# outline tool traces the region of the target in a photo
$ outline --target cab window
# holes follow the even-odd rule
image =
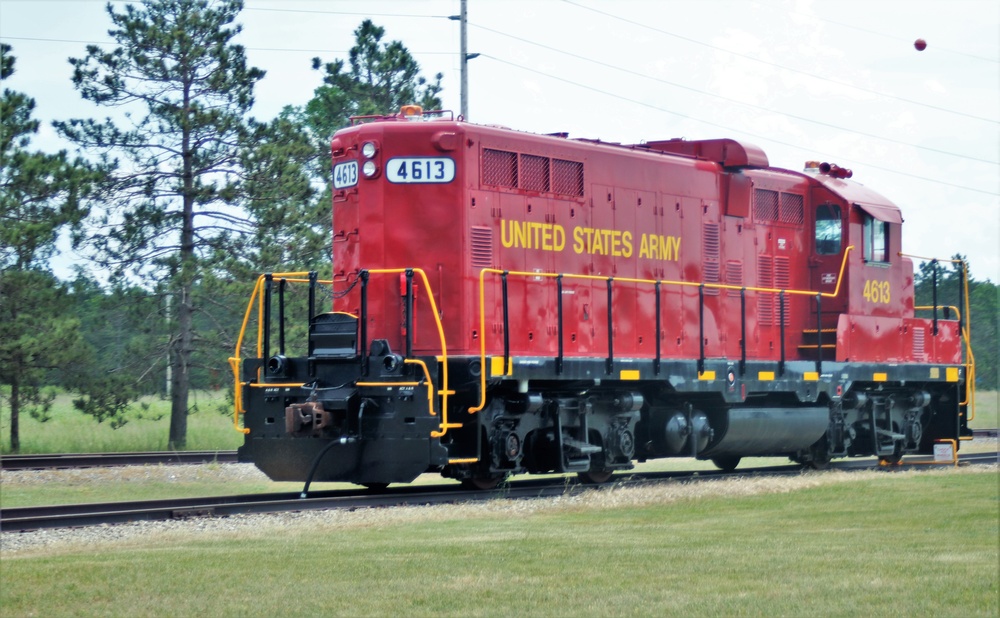
[[[815,238],[816,254],[831,255],[840,253],[841,247],[842,230],[841,211],[838,205],[832,204],[821,204],[816,208]]]
[[[887,262],[889,254],[888,241],[889,243],[888,223],[876,219],[865,212],[864,216],[863,237],[863,248],[865,261],[872,262]]]

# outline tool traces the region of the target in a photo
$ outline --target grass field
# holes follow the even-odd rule
[[[58,395],[49,421],[42,423],[26,415],[21,418],[21,453],[117,452],[166,450],[169,426],[169,401],[149,396],[142,401],[150,407],[144,414],[149,418],[131,421],[117,430],[73,409],[71,395]],[[193,410],[189,417],[188,446],[189,450],[233,450],[242,444],[242,435],[233,430],[231,413],[223,414],[220,409],[230,412],[224,391],[193,393],[191,403]],[[977,393],[975,418],[969,423],[976,428],[998,428],[998,409],[1000,405],[1000,391],[984,391]],[[0,453],[10,453],[9,434],[10,430],[9,409],[4,408],[0,413]]]
[[[40,422],[27,415],[22,415],[20,425],[21,453],[30,454],[43,453],[161,451],[167,448],[169,429],[170,401],[157,397],[145,397],[140,401],[149,407],[142,413],[145,418],[130,421],[118,430],[105,423],[98,423],[94,418],[74,409],[71,394],[59,394],[55,401],[48,421]],[[226,407],[226,393],[222,391],[196,391],[191,394],[188,422],[188,450],[228,450],[237,448],[243,441],[242,435],[233,430],[231,407]],[[0,452],[10,453],[10,411],[5,407],[0,413]]]
[[[578,498],[329,513],[298,520],[276,516],[249,528],[238,526],[239,518],[167,531],[141,527],[115,540],[64,542],[4,554],[0,598],[4,616],[499,616],[837,616],[858,615],[995,617],[998,613],[998,469],[985,469],[943,469],[897,473],[820,473],[785,479],[750,478],[698,483],[671,483],[654,489],[589,492]]]

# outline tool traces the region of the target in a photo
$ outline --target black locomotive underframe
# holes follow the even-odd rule
[[[930,453],[936,440],[970,436],[965,420],[964,366],[822,362],[822,374],[814,361],[767,362],[718,360],[530,358],[487,359],[487,368],[507,366],[509,371],[487,377],[485,406],[477,412],[468,412],[481,401],[480,357],[449,357],[448,428],[442,432],[441,395],[443,368],[436,357],[414,357],[425,364],[435,384],[429,405],[428,386],[421,367],[390,351],[385,342],[373,341],[367,358],[284,358],[278,373],[259,359],[244,362],[244,426],[251,430],[240,452],[241,460],[252,461],[275,480],[303,481],[313,470],[315,481],[344,481],[373,485],[410,481],[427,470],[462,479],[495,479],[511,473],[575,472],[596,474],[631,468],[634,461],[674,456],[711,459],[723,467],[734,466],[742,456],[779,455],[819,465],[833,457],[876,455],[891,460],[907,453]]]

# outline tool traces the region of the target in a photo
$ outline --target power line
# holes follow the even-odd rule
[[[731,132],[739,133],[785,146],[802,149],[801,145],[794,144],[776,139],[771,136],[762,135],[724,125],[667,109],[645,102],[557,76],[483,53],[481,57],[565,83],[655,110],[716,127]],[[993,192],[948,182],[881,166],[834,154],[835,158],[852,161],[857,164],[876,169],[921,180],[992,196],[1000,196],[999,192]]]
[[[416,18],[424,18],[437,19],[446,18],[449,16],[441,15],[411,14],[389,13],[354,12],[340,11],[309,10],[305,9],[288,9],[253,7],[246,7],[242,10],[293,13],[344,15],[370,17],[393,17]]]
[[[776,110],[716,94],[667,80],[655,77],[573,53],[565,51],[477,24],[470,24],[482,30],[578,59],[642,78],[661,83],[747,107],[781,115],[798,120],[893,143],[935,153],[994,165],[1000,165],[1000,161],[985,159],[910,143],[892,138],[873,134],[789,113]]]
[[[908,45],[912,44],[913,40],[861,27],[855,24],[851,24],[830,19],[816,15],[803,13],[791,10],[790,14],[796,15],[858,31],[884,38],[905,43]],[[944,47],[935,44],[934,49],[949,53],[996,64],[1000,64],[1000,59],[981,56]]]
[[[694,44],[730,54],[747,60],[788,71],[864,92],[947,113],[1000,125],[1000,120],[978,116],[902,97],[881,92],[846,82],[832,79],[806,71],[760,59],[756,57],[716,46],[625,18],[597,9],[579,4],[571,0],[561,0],[567,4],[620,21]]]
[[[118,45],[118,43],[107,41],[43,38],[33,37],[22,37],[0,36],[0,40],[11,40],[45,42],[82,44],[105,45],[111,46]],[[304,48],[284,48],[250,47],[244,46],[244,49],[251,51],[286,52],[328,53],[339,54],[349,54],[349,50],[308,49]],[[411,51],[412,54],[427,55],[457,55],[457,52],[443,51],[425,51],[417,52]]]

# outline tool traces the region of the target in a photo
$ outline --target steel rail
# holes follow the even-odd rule
[[[379,492],[364,490],[343,490],[316,492],[303,499],[298,492],[147,501],[6,508],[0,510],[0,531],[9,532],[138,522],[175,520],[196,517],[221,517],[234,515],[316,510],[335,510],[382,507],[446,504],[501,499],[529,499],[573,495],[588,490],[643,485],[665,481],[698,481],[751,476],[779,476],[804,474],[802,465],[791,464],[782,466],[745,469],[729,472],[716,470],[622,473],[614,482],[603,485],[587,485],[569,477],[525,479],[504,484],[494,491],[467,490],[457,485],[407,486]],[[840,462],[832,468],[849,471],[877,470],[890,471],[912,468],[906,463],[888,468],[880,468],[875,460],[869,459]],[[967,465],[997,463],[997,455],[993,453],[962,454],[960,463]]]
[[[237,463],[236,450],[231,451],[173,451],[151,452],[101,453],[37,454],[7,455],[0,457],[0,470],[16,470],[99,467],[134,465],[160,465],[218,463]]]

